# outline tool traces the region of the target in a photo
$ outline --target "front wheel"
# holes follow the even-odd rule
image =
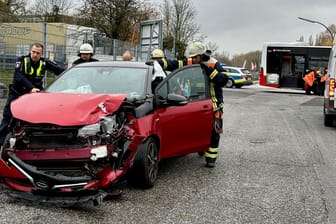
[[[131,170],[131,174],[130,176],[131,180],[134,184],[139,186],[143,188],[148,188],[153,187],[156,180],[157,179],[158,167],[159,160],[158,159],[158,148],[156,143],[154,139],[153,138],[149,138],[142,144],[137,152],[135,157],[133,166]]]
[[[227,84],[226,82],[226,87],[229,88],[233,88],[234,84],[234,81],[232,79],[228,79]]]

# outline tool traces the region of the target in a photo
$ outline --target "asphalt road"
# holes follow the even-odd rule
[[[157,184],[150,190],[141,190],[127,187],[120,199],[108,201],[96,207],[90,204],[69,208],[65,208],[19,202],[0,192],[0,223],[138,223],[231,223],[296,223],[336,223],[336,127],[328,128],[323,126],[322,108],[323,100],[318,96],[309,96],[296,92],[275,92],[256,86],[250,86],[239,89],[224,89],[225,102],[224,119],[224,132],[222,136],[217,166],[213,169],[205,168],[204,158],[195,154],[167,160],[161,162]]]

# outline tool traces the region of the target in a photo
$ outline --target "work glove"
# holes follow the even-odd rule
[[[223,133],[223,124],[222,113],[219,109],[218,111],[215,111],[214,118],[215,116],[214,121],[214,126],[216,133],[220,134]]]
[[[154,64],[154,60],[152,59],[148,60],[144,63],[147,65],[153,65]]]

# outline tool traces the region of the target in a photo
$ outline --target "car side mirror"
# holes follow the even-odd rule
[[[188,104],[187,98],[181,95],[171,93],[167,95],[167,98],[163,99],[161,98],[163,97],[159,97],[157,105],[160,107],[177,106],[182,106]]]
[[[175,94],[171,94],[173,93],[169,94],[168,93],[167,101],[169,105],[180,106],[186,105],[188,103],[187,98],[181,95]]]

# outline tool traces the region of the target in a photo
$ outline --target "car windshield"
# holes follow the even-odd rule
[[[250,71],[247,69],[241,69],[242,72],[246,74],[250,74]]]
[[[75,67],[69,70],[56,80],[49,86],[44,90],[47,92],[81,93],[108,94],[117,94],[121,93],[130,94],[143,95],[145,90],[146,81],[146,77],[148,70],[144,68],[126,67],[109,67],[107,66],[95,67]]]

